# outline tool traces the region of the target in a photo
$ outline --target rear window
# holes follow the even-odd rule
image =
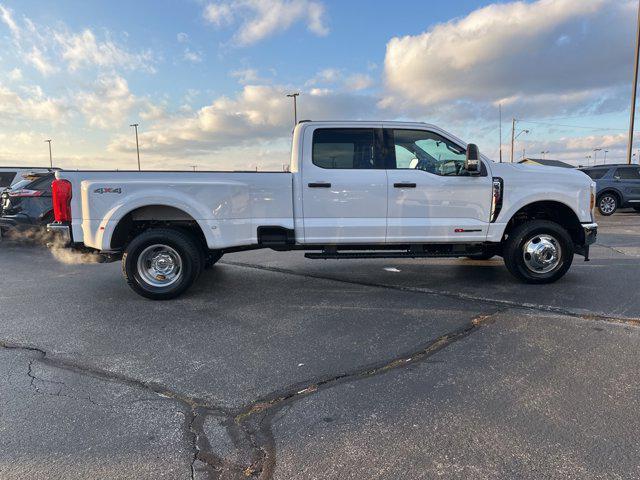
[[[590,177],[595,180],[603,178],[606,173],[609,170],[605,169],[595,169],[591,170],[584,170],[584,174],[585,173]]]
[[[624,168],[618,168],[616,171],[615,176],[621,179],[634,180],[640,180],[640,170],[636,167],[626,167]]]
[[[313,136],[313,146],[312,161],[314,165],[327,169],[375,169],[375,146],[374,129],[316,129]]]
[[[17,172],[0,172],[0,187],[6,187],[10,186],[15,177],[16,173]]]
[[[35,190],[49,192],[53,191],[51,185],[54,179],[54,175],[48,175],[32,182],[23,187],[24,188],[30,190]]]

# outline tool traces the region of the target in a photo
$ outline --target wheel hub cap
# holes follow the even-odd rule
[[[537,235],[525,243],[523,250],[523,256],[526,267],[533,272],[538,273],[546,273],[551,271],[557,267],[560,262],[561,254],[561,249],[557,240],[550,235]]]
[[[610,213],[614,211],[615,207],[615,201],[612,197],[608,196],[606,196],[601,199],[600,204],[600,208],[603,213]]]
[[[169,246],[157,244],[145,248],[138,258],[137,266],[140,277],[147,283],[156,287],[163,287],[168,286],[178,281],[182,273],[182,262],[180,256],[176,250]]]

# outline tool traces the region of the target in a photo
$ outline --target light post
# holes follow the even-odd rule
[[[638,74],[640,50],[640,1],[638,7],[638,16],[636,30],[636,39],[635,58],[634,75],[633,80],[630,113],[629,134],[627,152],[627,163],[631,165],[633,144],[634,128],[637,90]]]
[[[548,150],[546,151],[542,151],[540,152],[543,157],[543,159],[546,159],[546,154],[551,153]]]
[[[138,167],[138,171],[141,171],[140,158],[139,152],[138,133],[138,128],[139,124],[138,123],[134,123],[129,126],[134,127],[135,131],[136,144],[137,156]]]
[[[590,159],[593,157],[590,155],[589,155],[585,156],[585,157],[587,161],[587,167],[590,166]]]
[[[53,168],[52,157],[52,153],[51,144],[52,140],[50,139],[48,139],[43,142],[48,143],[49,152],[50,162],[50,167]]]
[[[514,131],[512,129],[512,146],[511,159],[511,163],[513,163],[513,158],[514,146],[515,142],[520,135],[524,133],[525,134],[529,134],[531,130],[527,130],[525,129],[520,131],[517,135],[513,136]],[[515,119],[513,119],[513,127],[515,127]],[[523,155],[524,157],[524,152]]]
[[[287,97],[292,98],[293,98],[294,114],[294,126],[297,125],[297,97],[301,94],[298,92],[294,92],[296,93],[286,94]]]
[[[602,148],[595,148],[593,149],[594,155],[594,166],[597,165],[597,152],[602,150]]]
[[[606,164],[608,150],[604,150],[604,163],[602,164]]]

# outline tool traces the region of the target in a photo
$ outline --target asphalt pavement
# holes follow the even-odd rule
[[[280,253],[267,250],[227,255],[184,296],[170,302],[153,302],[134,295],[121,278],[119,264],[62,264],[41,246],[0,242],[0,405],[0,479],[97,478],[276,478],[280,479],[353,478],[640,478],[640,421],[635,407],[640,399],[640,374],[636,365],[640,344],[640,215],[626,210],[609,218],[599,217],[600,233],[589,263],[576,256],[571,271],[555,285],[533,286],[515,282],[499,258],[485,262],[459,259],[381,260],[307,260],[298,252]]]

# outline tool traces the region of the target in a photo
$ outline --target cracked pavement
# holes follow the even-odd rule
[[[640,340],[640,296],[636,294],[640,261],[640,215],[624,212],[609,218],[597,218],[602,230],[588,264],[577,257],[569,274],[555,285],[531,286],[514,283],[499,259],[485,262],[453,259],[338,261],[305,260],[300,253],[260,251],[228,255],[185,296],[173,302],[151,302],[134,295],[120,278],[119,265],[61,265],[41,248],[0,242],[0,303],[4,317],[0,329],[0,479],[97,478],[384,478],[640,478],[640,451],[636,441],[640,428],[634,406],[640,398],[640,374],[635,364]]]

